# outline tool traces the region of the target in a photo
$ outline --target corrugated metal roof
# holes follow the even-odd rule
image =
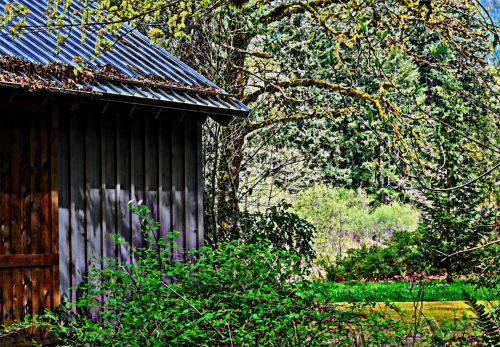
[[[138,31],[123,27],[124,36],[115,42],[111,50],[96,57],[93,62],[86,58],[86,63],[92,71],[105,74],[105,70],[110,68],[124,76],[120,79],[112,78],[93,83],[82,83],[71,88],[71,92],[82,94],[94,94],[105,100],[113,100],[189,110],[201,110],[208,113],[230,115],[246,115],[250,109],[164,49],[152,46],[148,38]],[[56,52],[56,32],[49,33],[43,27],[47,19],[44,14],[46,10],[46,0],[18,0],[17,3],[27,6],[30,11],[26,19],[26,25],[30,28],[40,27],[40,29],[24,29],[22,38],[13,39],[6,29],[0,31],[0,55],[16,57],[33,63],[47,65],[53,63],[57,64],[74,65],[75,57],[89,58],[94,53],[97,37],[97,30],[93,32],[86,31],[86,38],[83,45],[81,41],[82,31],[77,27],[68,28],[63,32],[67,37],[58,54]],[[56,76],[50,75],[50,86],[46,90],[68,92],[67,86]],[[81,6],[74,0],[69,13]],[[151,83],[151,77],[160,80],[166,83]],[[9,1],[0,0],[1,9]],[[16,85],[15,80],[9,84]]]

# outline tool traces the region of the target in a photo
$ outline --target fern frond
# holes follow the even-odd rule
[[[488,345],[486,346],[500,347],[500,327],[493,317],[490,313],[486,311],[486,307],[482,304],[478,303],[477,300],[464,290],[462,290],[467,303],[474,311],[478,317],[477,324],[480,329],[482,333],[481,339]]]

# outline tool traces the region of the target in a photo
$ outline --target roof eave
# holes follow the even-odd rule
[[[217,122],[223,125],[227,125],[232,117],[247,117],[249,113],[249,109],[243,110],[239,110],[183,103],[171,101],[150,99],[142,97],[102,93],[90,91],[78,91],[59,88],[55,88],[49,87],[35,91],[31,91],[19,84],[1,81],[0,88],[19,92],[41,94],[45,93],[75,98],[81,100],[89,100],[124,103],[135,105],[146,106],[156,108],[172,109],[184,111],[190,111],[194,112],[205,113]]]

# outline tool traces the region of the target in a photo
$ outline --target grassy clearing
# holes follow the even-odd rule
[[[414,302],[419,291],[418,284],[414,283],[412,288],[409,282],[365,282],[353,281],[340,283],[330,282],[325,282],[317,283],[318,289],[329,299],[334,302],[361,302],[365,301],[378,302]],[[473,287],[462,280],[456,280],[450,284],[440,280],[424,281],[424,296],[423,301],[431,302],[442,301],[463,301],[462,288],[471,293]],[[485,293],[478,293],[475,297],[479,300],[487,300],[491,298]],[[495,297],[497,301],[500,297]]]
[[[440,325],[447,322],[459,321],[466,317],[475,317],[473,310],[463,301],[438,301],[433,302],[422,302],[422,314],[424,319],[434,321]],[[416,311],[413,302],[402,302],[389,305],[382,303],[377,303],[374,309],[377,311],[384,313],[394,319],[399,319],[405,322],[413,322],[417,314],[417,317],[420,311],[420,306],[417,306]]]

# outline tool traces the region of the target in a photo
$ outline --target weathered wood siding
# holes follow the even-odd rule
[[[129,213],[127,205],[130,200],[141,200],[149,206],[162,226],[158,236],[165,237],[169,231],[176,230],[180,232],[178,243],[182,249],[197,249],[203,244],[203,205],[201,138],[201,116],[180,111],[134,110],[128,105],[81,104],[42,99],[32,100],[12,98],[0,101],[0,229],[0,324],[8,324],[23,317],[26,313],[41,313],[45,308],[52,309],[59,304],[61,294],[74,300],[76,292],[70,289],[82,281],[94,258],[117,257],[126,263],[132,260],[126,247],[115,246],[108,235],[118,233],[136,247],[144,244],[138,218]],[[186,256],[181,252],[176,252],[176,259],[182,261]]]
[[[59,147],[59,212],[60,280],[61,292],[74,300],[76,293],[72,288],[85,277],[93,258],[116,257],[125,262],[131,261],[126,247],[116,246],[108,235],[118,233],[136,247],[144,244],[139,219],[128,212],[127,203],[131,200],[142,201],[150,207],[154,216],[162,225],[158,236],[165,237],[169,231],[176,230],[181,233],[177,243],[184,249],[197,249],[203,243],[201,157],[201,125],[196,115],[172,111],[165,111],[158,115],[153,109],[150,113],[138,110],[131,113],[130,108],[122,113],[109,110],[102,114],[89,107],[83,107],[61,116]],[[176,254],[177,260],[183,260],[184,254]]]
[[[52,308],[59,303],[58,235],[57,152],[58,119],[50,111],[42,112],[38,109],[26,109],[23,104],[10,103],[10,110],[3,109],[0,115],[0,285],[0,324],[8,324],[14,320],[19,320],[26,314],[42,313],[45,308]]]

